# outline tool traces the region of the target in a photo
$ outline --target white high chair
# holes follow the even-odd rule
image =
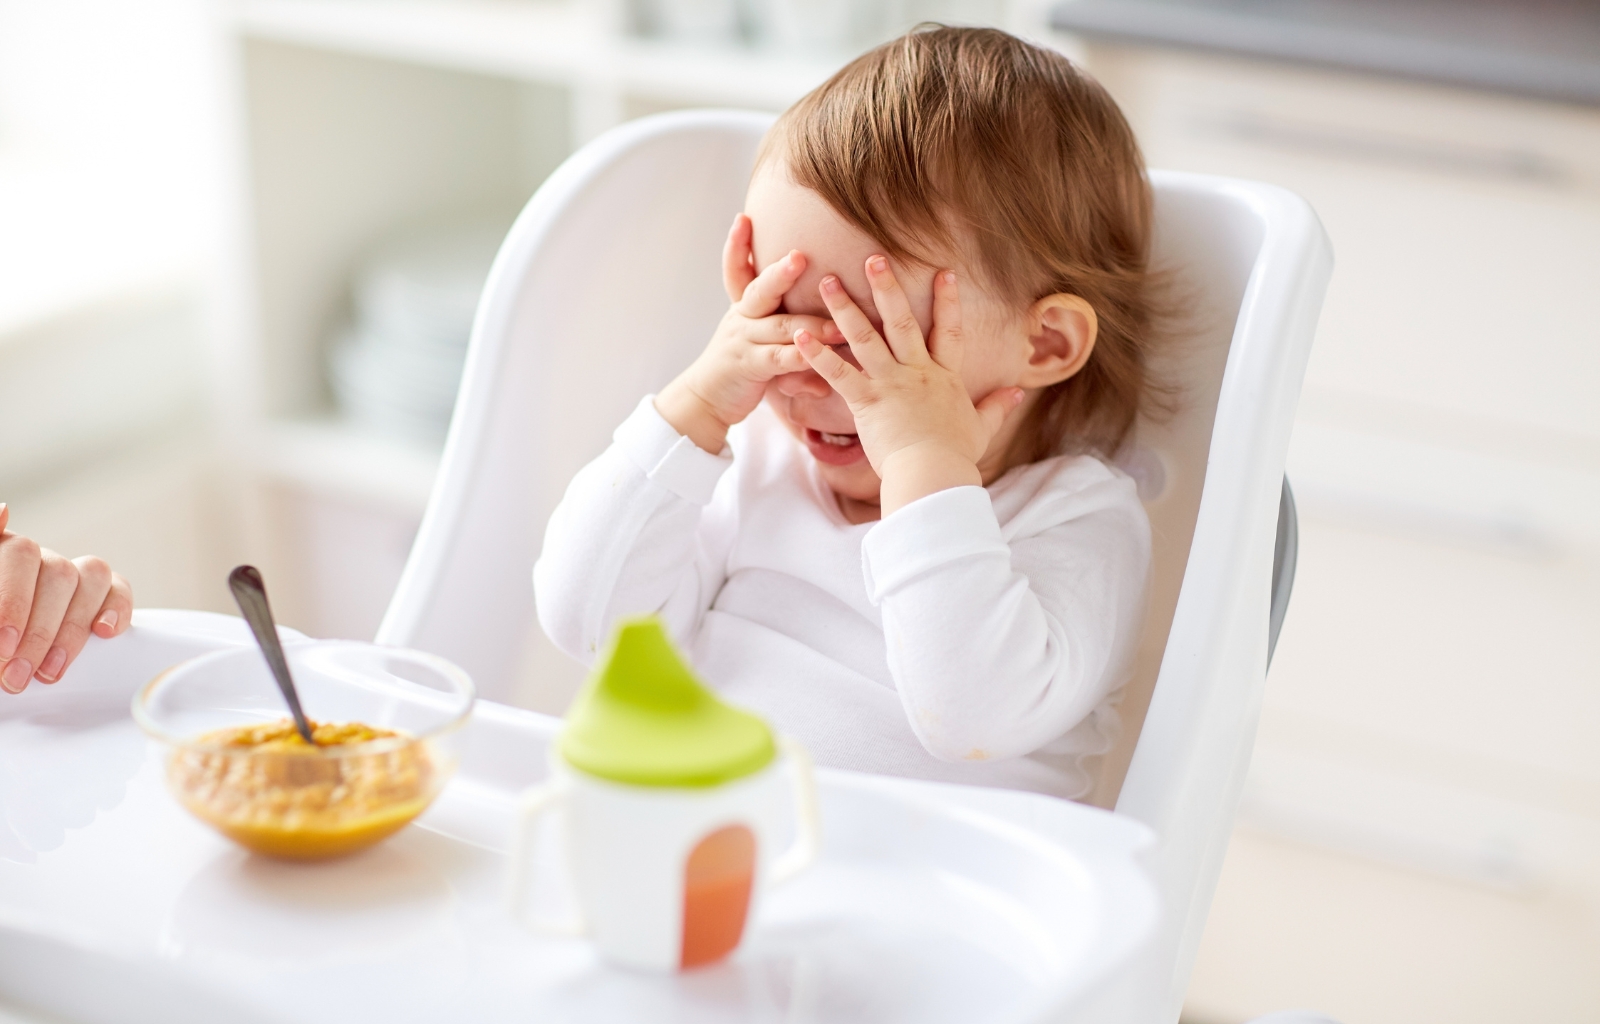
[[[1328,240],[1308,204],[1287,191],[1258,183],[1156,171],[1156,266],[1172,270],[1187,314],[1180,333],[1157,360],[1156,372],[1181,391],[1175,416],[1142,420],[1121,462],[1140,481],[1155,536],[1151,607],[1136,672],[1123,698],[1125,742],[1107,758],[1094,802],[1149,825],[1160,839],[1146,862],[1164,901],[1164,925],[1125,1004],[1142,1007],[1133,1021],[1176,1021],[1227,844],[1254,737],[1270,651],[1285,609],[1294,570],[1294,509],[1283,474],[1291,423],[1332,259]],[[535,628],[530,575],[547,518],[572,475],[599,452],[641,395],[658,388],[697,354],[726,306],[718,274],[722,239],[742,200],[757,143],[772,119],[752,113],[686,111],[634,121],[597,139],[565,163],[529,202],[499,252],[478,311],[464,379],[439,478],[406,570],[376,639],[437,652],[468,668],[485,696],[505,698]],[[1326,1020],[1277,1014],[1276,1022]]]

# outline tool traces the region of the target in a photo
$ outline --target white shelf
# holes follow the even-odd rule
[[[528,0],[243,0],[238,9],[240,31],[251,37],[482,74],[619,91],[684,102],[782,108],[828,78],[844,59],[800,59],[753,48],[680,45],[621,37],[602,28],[594,14],[579,4]]]
[[[362,432],[337,419],[271,420],[259,437],[256,452],[258,469],[272,478],[297,484],[321,493],[337,495],[420,514],[426,506],[443,452],[437,446],[408,442]]]

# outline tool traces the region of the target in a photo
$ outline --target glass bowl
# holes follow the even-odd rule
[[[340,856],[371,846],[402,828],[428,806],[457,767],[460,729],[470,713],[475,695],[468,674],[445,660],[422,652],[342,640],[285,645],[285,653],[305,712],[315,728],[315,748],[300,740],[262,654],[253,647],[216,651],[174,666],[145,685],[133,698],[133,716],[142,728],[167,748],[166,775],[169,789],[188,811],[249,850],[273,857],[308,861]]]

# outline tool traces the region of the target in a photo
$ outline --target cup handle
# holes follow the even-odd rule
[[[808,751],[796,741],[787,737],[780,737],[778,743],[790,763],[795,791],[797,830],[795,841],[774,863],[768,875],[769,884],[781,884],[803,871],[815,861],[820,851],[820,813],[811,761]]]
[[[583,935],[587,928],[579,915],[563,921],[537,917],[525,912],[527,894],[533,883],[534,826],[542,816],[565,800],[568,790],[566,782],[558,777],[526,790],[520,799],[513,825],[506,896],[512,915],[518,922],[533,931],[550,936],[575,937]]]

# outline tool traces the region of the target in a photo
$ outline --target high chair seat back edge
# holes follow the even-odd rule
[[[1182,192],[1208,194],[1233,207],[1236,229],[1258,235],[1228,345],[1205,462],[1204,481],[1178,597],[1163,647],[1159,673],[1114,810],[1149,825],[1159,838],[1148,860],[1170,917],[1154,955],[1171,966],[1165,1005],[1151,1019],[1176,1020],[1227,845],[1250,759],[1272,645],[1286,605],[1298,535],[1292,496],[1283,473],[1293,419],[1321,305],[1332,268],[1332,248],[1319,221],[1303,198],[1271,185],[1153,170],[1159,204]]]

